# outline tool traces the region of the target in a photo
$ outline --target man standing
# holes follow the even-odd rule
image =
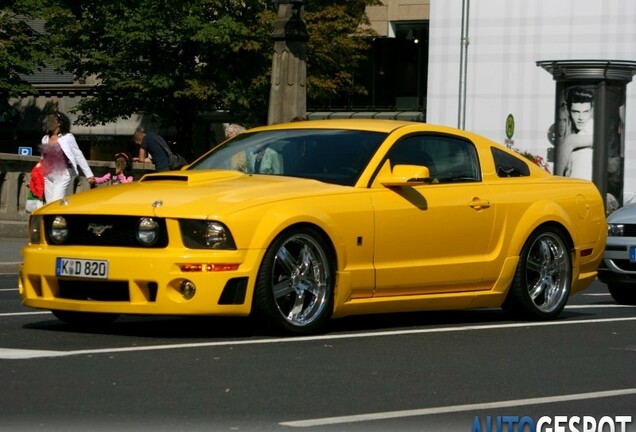
[[[139,156],[132,159],[135,162],[142,162],[140,163],[152,162],[155,166],[156,171],[165,171],[169,170],[169,158],[164,148],[168,147],[167,143],[160,135],[151,132],[147,133],[142,129],[137,129],[133,136],[135,144],[139,147]]]

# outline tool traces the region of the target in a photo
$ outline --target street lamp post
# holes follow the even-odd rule
[[[274,0],[278,7],[278,16],[275,31],[271,34],[274,41],[274,52],[272,62],[270,96],[268,114],[268,124],[287,122],[297,117],[305,118],[306,114],[306,60],[307,42],[309,38],[304,18],[304,10],[305,0]]]

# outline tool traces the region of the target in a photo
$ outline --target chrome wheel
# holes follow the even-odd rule
[[[276,240],[269,248],[260,269],[255,296],[255,306],[272,323],[278,327],[294,333],[308,333],[317,330],[331,314],[333,290],[332,286],[333,280],[331,259],[322,237],[311,229],[290,232]]]
[[[556,235],[552,233],[546,233],[535,240],[526,259],[526,284],[531,301],[541,312],[550,313],[559,307],[563,300],[567,296],[570,284],[570,261],[568,253],[562,240]]]
[[[562,232],[555,227],[542,227],[533,233],[523,247],[513,283],[503,306],[505,310],[524,317],[538,319],[548,319],[556,317],[563,309],[568,298],[572,277],[572,260]]]

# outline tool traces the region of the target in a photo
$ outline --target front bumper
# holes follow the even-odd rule
[[[73,246],[60,247],[43,245],[29,245],[23,249],[23,261],[19,274],[19,293],[24,305],[41,309],[126,314],[247,316],[251,312],[252,296],[258,267],[264,251],[260,250],[216,251],[168,247],[161,249]],[[57,257],[91,260],[107,260],[109,268],[108,279],[98,279],[55,276],[56,262]],[[237,270],[197,272],[182,271],[181,264],[238,264]],[[189,301],[181,293],[182,282],[191,281],[197,289],[194,295]]]
[[[598,279],[605,283],[613,283],[636,284],[636,262],[630,261],[630,247],[636,245],[636,238],[630,237],[609,237],[605,249],[603,260],[598,269]]]

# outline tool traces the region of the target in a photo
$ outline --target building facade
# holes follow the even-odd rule
[[[543,157],[553,167],[555,148],[554,131],[558,129],[557,106],[557,87],[553,76],[536,63],[547,61],[636,61],[636,30],[632,24],[636,19],[636,3],[632,0],[562,0],[558,2],[547,0],[472,0],[468,11],[468,45],[466,59],[466,105],[465,128],[510,146]],[[427,122],[458,127],[461,19],[464,0],[432,0],[429,8],[430,28],[430,48],[428,64],[427,101]],[[636,83],[627,83],[620,126],[624,147],[618,153],[624,168],[624,194],[627,198],[636,196]],[[514,132],[511,137],[507,136],[507,120],[510,116],[514,119]]]

